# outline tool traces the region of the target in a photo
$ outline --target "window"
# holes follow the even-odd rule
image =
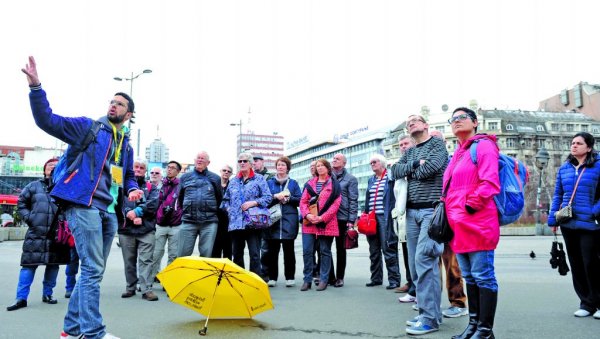
[[[516,144],[516,139],[514,138],[507,138],[506,141],[506,146],[509,148],[514,148]]]
[[[540,148],[545,147],[545,140],[543,139],[537,139],[537,147]]]
[[[551,126],[551,130],[554,131],[559,131],[560,129],[559,124],[557,123],[552,123]]]
[[[514,130],[514,126],[511,124],[507,124],[506,126],[506,130],[509,131],[510,129],[510,131]]]
[[[443,133],[445,133],[445,126],[436,126],[435,129],[440,132]]]
[[[588,132],[589,128],[589,125],[582,124],[581,127],[581,131],[584,132]]]
[[[600,133],[600,129],[598,128],[593,128],[593,133]]]
[[[498,123],[496,122],[488,122],[488,130],[493,131],[493,130],[497,130],[498,128]]]
[[[573,132],[574,130],[574,124],[567,124],[566,127],[567,132]]]
[[[531,148],[532,142],[532,140],[528,138],[522,140],[523,144],[523,146],[527,148]]]
[[[536,129],[538,132],[543,132],[544,130],[544,126],[540,125],[538,125],[537,124]]]

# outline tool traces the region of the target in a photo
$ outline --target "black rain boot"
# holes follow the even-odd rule
[[[467,326],[463,332],[458,335],[452,336],[452,339],[467,339],[471,338],[476,331],[479,317],[479,289],[477,285],[473,284],[466,284],[466,288],[468,300],[469,320]]]
[[[497,303],[498,292],[485,288],[479,288],[480,302],[479,300],[480,305],[479,320],[477,330],[471,339],[494,339],[495,337],[492,330],[494,321]]]

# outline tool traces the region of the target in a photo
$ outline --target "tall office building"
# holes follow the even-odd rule
[[[149,163],[165,163],[169,161],[169,150],[165,143],[164,144],[158,136],[146,149],[146,158]]]
[[[237,144],[237,154],[244,152],[250,152],[253,156],[258,155],[263,156],[265,167],[270,171],[275,171],[275,161],[280,157],[284,155],[284,137],[280,136],[275,133],[270,135],[266,134],[257,134],[249,132],[238,135]]]

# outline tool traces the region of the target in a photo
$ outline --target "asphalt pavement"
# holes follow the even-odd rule
[[[400,304],[396,299],[401,295],[385,289],[385,285],[371,288],[365,287],[370,275],[369,270],[368,247],[365,237],[361,235],[359,249],[348,250],[348,263],[344,287],[317,292],[314,288],[306,292],[299,291],[302,270],[301,241],[296,240],[296,287],[286,289],[284,278],[280,277],[277,286],[270,289],[275,308],[250,319],[210,319],[207,337],[220,338],[392,338],[414,337],[405,333],[405,321],[416,315],[409,304]],[[496,253],[496,272],[499,283],[499,300],[494,331],[497,338],[600,338],[600,321],[592,318],[575,318],[572,313],[578,309],[579,303],[572,287],[571,275],[561,276],[549,264],[552,236],[503,236]],[[170,301],[159,285],[155,290],[160,300],[153,302],[142,300],[140,293],[129,299],[119,297],[125,289],[122,255],[115,241],[101,288],[101,311],[109,332],[124,339],[153,338],[199,338],[198,332],[204,324],[205,317]],[[0,310],[0,338],[59,338],[68,299],[64,299],[64,266],[60,270],[58,283],[54,295],[60,301],[55,305],[44,304],[41,300],[42,292],[43,267],[39,267],[29,298],[27,308],[9,312],[4,309],[13,302],[18,278],[22,241],[5,241],[0,244],[0,300],[3,304]],[[448,338],[461,332],[467,323],[467,316],[454,319],[445,319],[439,331],[418,337],[423,338]],[[444,292],[441,307],[449,306]],[[531,259],[529,253],[533,250],[537,258]]]

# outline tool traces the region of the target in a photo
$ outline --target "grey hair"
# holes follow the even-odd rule
[[[251,163],[255,162],[254,161],[253,155],[251,153],[247,152],[243,152],[238,155],[238,160],[243,157]]]
[[[141,158],[137,158],[134,160],[134,164],[135,163],[143,164],[146,169],[148,169],[147,163],[146,159]]]
[[[412,139],[412,137],[408,134],[401,134],[400,136],[399,134],[398,141],[400,141],[406,139]]]
[[[371,160],[375,159],[379,161],[383,166],[384,167],[388,166],[387,165],[387,159],[382,155],[378,153],[376,153],[371,156]]]

